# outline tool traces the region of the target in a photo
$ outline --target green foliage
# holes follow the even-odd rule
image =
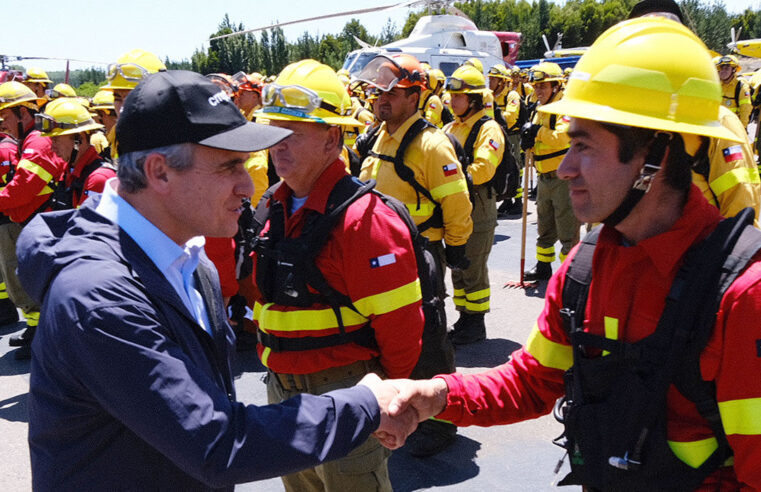
[[[79,97],[80,96],[88,98],[92,98],[100,89],[100,85],[94,83],[90,81],[83,83],[74,89]]]

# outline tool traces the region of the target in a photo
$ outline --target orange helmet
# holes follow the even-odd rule
[[[247,74],[243,71],[239,71],[232,76],[232,82],[236,85],[238,90],[248,91],[261,93],[262,88],[264,84],[263,81],[263,77],[257,73]]]
[[[426,89],[426,75],[420,63],[414,56],[407,54],[398,54],[390,56],[381,54],[372,59],[357,76],[357,80],[364,82],[383,91],[389,91],[395,87],[406,88],[417,86]]]

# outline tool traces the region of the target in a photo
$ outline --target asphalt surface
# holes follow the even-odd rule
[[[432,458],[422,459],[413,458],[402,448],[393,453],[389,465],[393,489],[400,492],[432,489],[459,490],[541,491],[554,489],[553,484],[568,472],[567,463],[556,476],[554,469],[564,452],[550,442],[561,433],[562,428],[550,415],[541,418],[508,426],[485,428],[476,427],[460,428],[455,444]],[[518,280],[520,264],[521,220],[517,217],[499,220],[493,249],[490,257],[491,311],[486,316],[488,340],[457,349],[456,360],[458,371],[466,373],[475,372],[503,363],[509,359],[511,353],[524,343],[543,305],[545,283],[532,290],[503,288],[505,282]],[[15,361],[12,347],[7,346],[9,337],[23,328],[23,324],[0,326],[0,458],[0,490],[8,492],[30,490],[31,482],[27,436],[27,395],[29,384],[29,362]],[[239,353],[237,387],[240,401],[253,404],[266,404],[266,390],[262,381],[263,369],[253,352]],[[534,265],[536,226],[532,201],[529,206],[526,258],[526,267]],[[240,491],[282,491],[283,487],[279,478],[237,486]],[[449,324],[457,319],[451,300],[447,300]]]

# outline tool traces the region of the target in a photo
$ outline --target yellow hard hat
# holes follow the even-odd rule
[[[352,104],[346,89],[333,69],[315,60],[307,59],[290,64],[284,68],[274,82],[265,85],[262,91],[263,108],[256,112],[271,120],[301,121],[339,125],[362,126],[360,122],[351,116]]]
[[[77,97],[76,91],[69,85],[64,83],[59,83],[53,87],[49,95],[51,99],[54,99],[64,97]]]
[[[423,70],[427,72],[431,70],[432,68],[430,64],[426,62],[420,62],[420,65]]]
[[[93,96],[90,109],[95,110],[115,110],[114,103],[114,97],[113,92],[110,91],[100,90]]]
[[[81,103],[78,99],[72,98],[60,98],[48,103],[43,113],[39,113],[35,115],[35,125],[36,129],[42,132],[42,136],[53,137],[64,135],[91,131],[104,128],[104,126],[95,122],[90,112]]]
[[[452,75],[446,81],[445,91],[452,93],[485,94],[487,91],[485,78],[482,72],[472,65],[466,64],[456,69]]]
[[[727,65],[734,67],[735,72],[740,72],[741,68],[739,61],[734,55],[725,55],[723,56],[716,56],[713,60],[714,65],[718,68],[719,67]]]
[[[101,89],[106,90],[112,90],[116,89],[129,90],[133,89],[148,74],[166,70],[166,66],[155,54],[139,49],[135,49],[122,55],[117,61],[108,66],[106,75],[109,83]]]
[[[532,67],[530,71],[530,78],[532,82],[546,82],[559,81],[563,80],[563,72],[558,64],[551,62],[543,62]]]
[[[27,70],[26,77],[26,82],[30,82],[46,84],[53,82],[50,80],[46,72],[40,68],[32,67]]]
[[[443,72],[439,69],[431,69],[426,72],[427,76],[427,85],[431,90],[435,90],[446,81],[446,77]]]
[[[521,75],[521,68],[516,65],[517,66],[513,66],[510,70],[510,73],[511,77],[517,77]]]
[[[704,44],[686,27],[674,21],[656,17],[643,17],[622,22],[605,31],[581,58],[571,75],[563,98],[559,101],[538,107],[538,111],[615,124],[713,137],[736,141],[737,137],[719,122],[719,109],[722,99],[722,92],[717,73]]]
[[[471,58],[470,58],[464,62],[462,66],[470,66],[474,67],[478,70],[483,73],[483,65],[480,59],[473,57]]]
[[[509,78],[511,74],[503,64],[496,64],[489,69],[488,75],[491,77],[501,78],[505,79]]]
[[[7,108],[14,107],[23,106],[31,109],[38,110],[41,105],[45,104],[46,98],[38,98],[34,92],[22,83],[15,81],[0,83],[0,110]]]

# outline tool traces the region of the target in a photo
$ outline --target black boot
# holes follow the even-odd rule
[[[31,345],[24,345],[17,349],[14,353],[14,358],[17,360],[31,360]]]
[[[475,343],[486,339],[486,331],[484,319],[485,314],[479,313],[481,314],[464,313],[465,321],[461,327],[452,337],[452,343],[456,345],[465,345]]]
[[[507,215],[509,210],[512,208],[513,204],[513,199],[504,199],[500,205],[497,210],[499,216]]]
[[[522,215],[523,209],[522,198],[516,198],[513,202],[512,206],[506,211],[506,215],[511,216],[518,215]]]
[[[19,317],[18,312],[16,307],[13,303],[9,298],[5,298],[0,300],[0,326],[15,323],[19,321]]]
[[[465,322],[466,315],[463,311],[459,311],[459,317],[457,321],[453,325],[451,330],[446,333],[450,339],[461,329]]]
[[[36,327],[27,325],[25,330],[19,334],[14,335],[9,338],[9,345],[19,347],[29,346],[31,343],[35,333]]]
[[[524,273],[524,281],[530,281],[547,280],[551,278],[552,274],[552,268],[550,263],[538,261],[534,268]]]
[[[413,456],[422,458],[432,456],[443,450],[452,444],[456,437],[456,426],[451,423],[433,420],[425,420],[419,424],[417,430],[410,435],[406,442],[405,449]]]

